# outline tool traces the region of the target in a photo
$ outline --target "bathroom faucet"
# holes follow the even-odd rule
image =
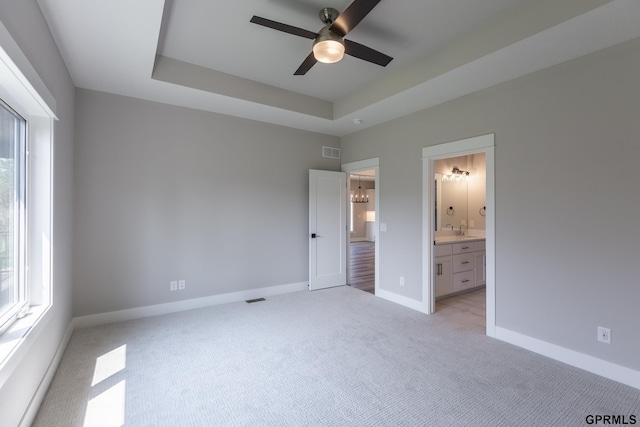
[[[467,227],[466,225],[462,224],[461,224],[459,228],[458,236],[464,236],[464,234],[463,227]]]

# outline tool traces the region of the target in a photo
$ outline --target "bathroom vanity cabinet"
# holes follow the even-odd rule
[[[486,285],[486,262],[485,239],[460,238],[453,241],[436,242],[434,249],[435,298],[442,297]]]

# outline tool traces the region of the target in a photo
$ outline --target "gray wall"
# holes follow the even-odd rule
[[[75,249],[73,307],[75,316],[86,315],[258,288],[308,281],[308,169],[340,170],[340,161],[322,158],[322,145],[339,146],[338,138],[247,120],[86,90],[76,90],[76,124]],[[186,279],[186,291],[169,292],[169,281]]]
[[[639,198],[640,112],[640,40],[635,40],[561,65],[343,138],[342,152],[344,163],[376,157],[380,157],[380,221],[388,224],[388,231],[380,233],[380,284],[383,289],[418,300],[421,296],[421,188],[421,147],[495,132],[496,268],[496,321],[498,326],[640,371],[640,328],[638,258],[640,253]],[[596,326],[612,328],[612,345],[605,345],[596,341]],[[398,286],[398,276],[406,276],[405,287]]]
[[[55,99],[59,121],[54,123],[53,178],[53,265],[53,305],[51,309],[51,321],[45,325],[36,342],[28,351],[28,356],[21,360],[13,373],[0,389],[0,424],[10,426],[18,424],[51,362],[71,319],[71,270],[73,209],[72,211],[74,100],[74,89],[68,72],[35,0],[0,1],[0,18]]]

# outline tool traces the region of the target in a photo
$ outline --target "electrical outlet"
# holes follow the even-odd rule
[[[405,284],[405,278],[402,276],[400,276],[399,283],[400,286],[404,286]]]
[[[608,344],[612,343],[611,342],[611,330],[608,328],[603,327],[599,327],[597,328],[598,334],[598,341]]]
[[[171,281],[170,284],[170,291],[177,291],[178,289],[178,282],[176,281]]]
[[[178,290],[184,290],[186,287],[186,281],[184,280],[179,280],[178,283]]]

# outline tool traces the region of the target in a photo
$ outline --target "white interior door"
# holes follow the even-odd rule
[[[342,172],[315,170],[309,170],[309,289],[313,290],[342,285],[346,285],[346,234],[347,230],[346,193],[347,188],[346,174]]]

